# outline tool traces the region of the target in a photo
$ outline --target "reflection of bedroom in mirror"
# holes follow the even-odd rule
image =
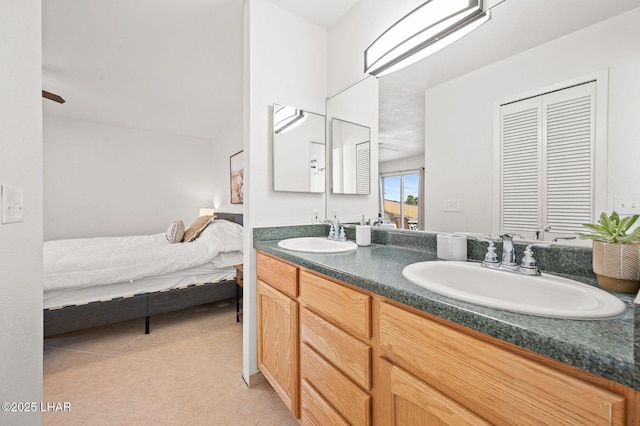
[[[318,193],[325,193],[325,154],[325,116],[285,105],[273,104],[273,167],[274,191]]]
[[[338,194],[370,194],[371,148],[369,127],[364,126],[332,117],[331,122],[331,146],[332,192]]]

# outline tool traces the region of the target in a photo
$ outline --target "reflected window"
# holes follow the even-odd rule
[[[389,219],[390,223],[395,224],[398,229],[417,230],[424,229],[424,214],[423,201],[421,196],[422,192],[424,169],[418,169],[405,171],[384,173],[380,175],[381,189],[381,209],[384,213],[384,217]]]

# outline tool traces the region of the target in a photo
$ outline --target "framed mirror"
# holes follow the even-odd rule
[[[332,182],[331,189],[333,194],[370,194],[371,184],[370,180],[371,166],[371,133],[369,127],[336,118],[331,118],[331,164]]]
[[[289,106],[274,103],[273,110],[273,183],[275,191],[315,193],[325,193],[326,167],[325,116]]]

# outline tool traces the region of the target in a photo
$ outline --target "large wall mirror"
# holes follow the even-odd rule
[[[331,187],[327,192],[327,218],[336,218],[342,222],[359,222],[364,216],[365,220],[376,218],[379,212],[378,175],[378,78],[368,77],[327,99],[327,132],[331,146],[328,157],[331,172],[328,180]]]
[[[628,34],[638,34],[637,23],[640,10],[635,9],[596,24],[578,29],[567,36],[556,39],[551,35],[533,50],[525,45],[520,53],[513,51],[507,55],[496,51],[495,57],[482,63],[474,53],[482,50],[477,46],[495,45],[490,37],[503,38],[510,34],[506,24],[527,15],[526,8],[536,9],[537,3],[505,2],[497,9],[509,19],[491,21],[492,32],[478,30],[441,52],[404,70],[379,78],[379,138],[376,144],[381,157],[388,152],[398,157],[392,161],[401,162],[413,140],[421,140],[425,172],[425,186],[420,195],[425,199],[425,230],[432,232],[470,232],[487,234],[501,231],[499,183],[496,178],[501,166],[498,129],[500,104],[519,98],[527,98],[567,85],[582,83],[584,79],[597,80],[598,87],[607,87],[608,93],[597,92],[596,100],[604,100],[605,107],[596,102],[596,113],[605,114],[606,126],[596,126],[596,131],[605,127],[607,132],[595,136],[597,140],[605,139],[607,147],[605,178],[596,177],[592,184],[595,192],[604,195],[605,203],[601,206],[594,202],[591,217],[597,217],[602,209],[609,211],[620,208],[616,199],[623,199],[625,194],[637,194],[640,170],[631,158],[640,158],[640,144],[633,142],[640,133],[640,121],[636,119],[640,108],[639,98],[627,94],[640,89],[638,52]],[[541,238],[550,242],[557,237],[553,232],[544,232],[545,222],[540,222]],[[587,45],[591,46],[590,55],[578,56],[573,54]],[[420,164],[407,164],[405,169],[416,169]],[[380,163],[380,173],[388,171]],[[335,201],[329,199],[329,211]],[[564,199],[573,195],[569,189]],[[401,163],[394,170],[402,170]],[[565,243],[578,243],[574,240]]]
[[[293,107],[274,103],[273,110],[273,183],[275,191],[318,193],[325,193],[326,167],[325,116]]]
[[[336,118],[332,118],[330,124],[331,158],[332,192],[336,194],[370,194],[371,153],[370,128],[365,126]]]

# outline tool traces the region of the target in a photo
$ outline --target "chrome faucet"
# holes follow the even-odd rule
[[[501,234],[502,250],[502,257],[501,268],[513,270],[518,268],[516,261],[515,248],[513,243],[513,239],[512,235],[508,234]]]
[[[328,223],[330,228],[329,233],[326,239],[337,241],[346,241],[346,239],[344,227],[340,227],[339,221],[326,220],[325,223]]]
[[[467,237],[488,243],[487,252],[481,266],[488,268],[528,275],[541,275],[533,255],[532,247],[550,247],[550,244],[530,244],[526,246],[523,258],[519,266],[516,262],[515,249],[513,242],[513,234],[500,234],[503,250],[501,263],[499,262],[495,251],[496,250],[494,241],[489,238],[471,236]]]

